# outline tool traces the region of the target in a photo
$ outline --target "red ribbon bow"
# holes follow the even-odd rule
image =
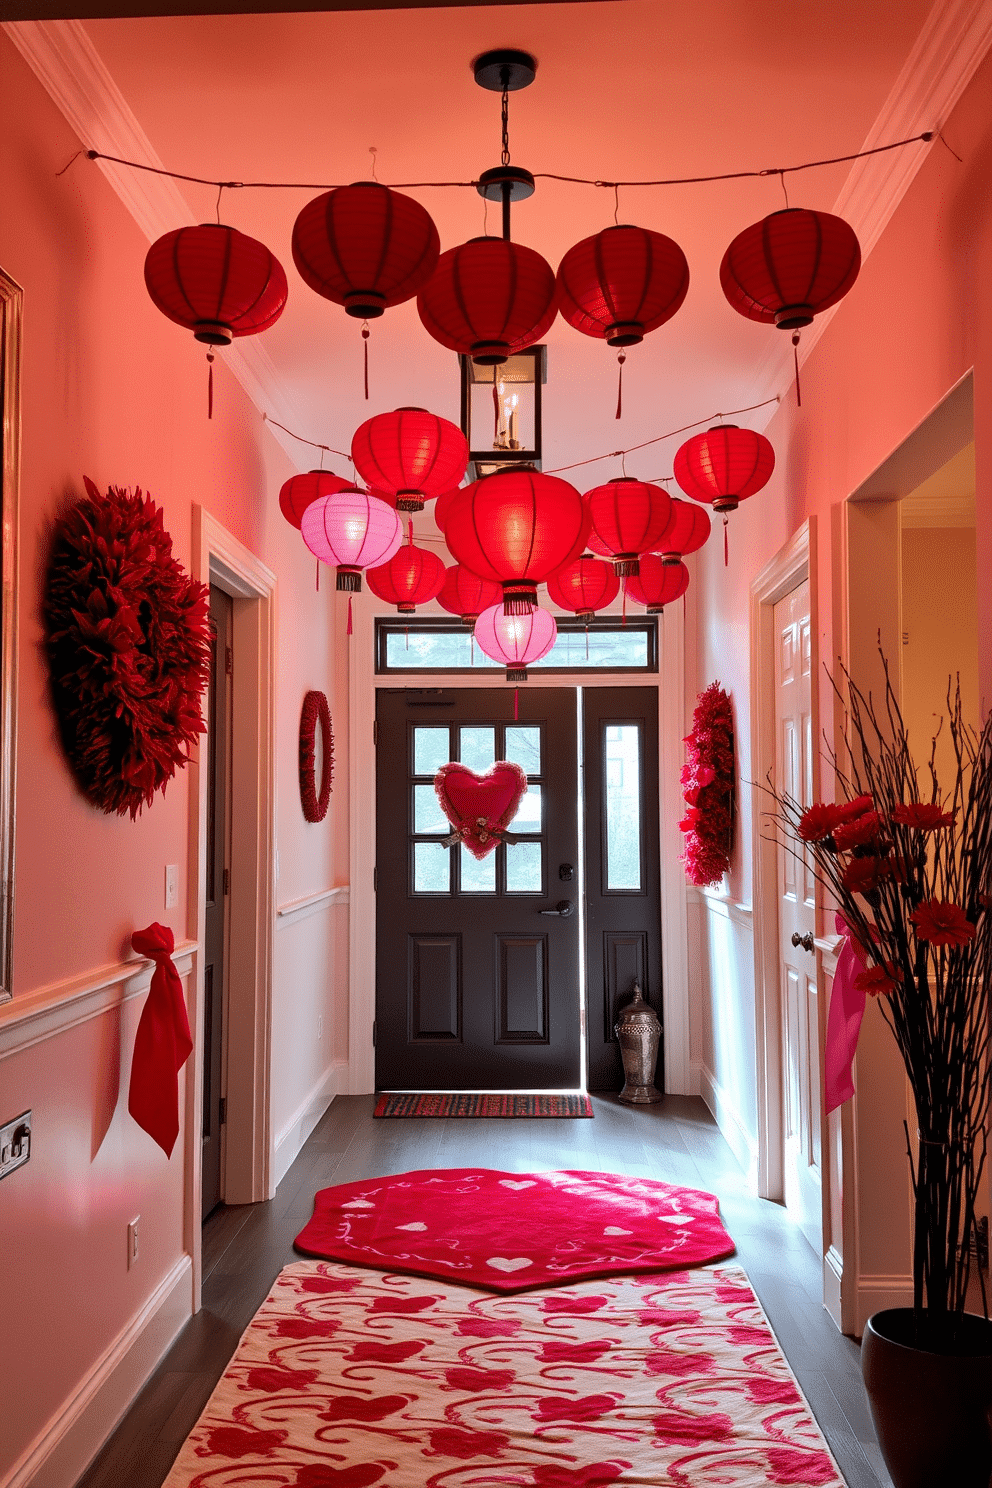
[[[175,939],[171,929],[153,921],[146,929],[132,933],[131,944],[135,951],[154,960],[155,965],[148,996],[139,1021],[134,1044],[127,1109],[135,1121],[171,1156],[179,1130],[178,1073],[193,1050],[181,980],[171,959]]]

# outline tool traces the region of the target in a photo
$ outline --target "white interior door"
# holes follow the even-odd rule
[[[816,974],[815,929],[815,883],[808,857],[798,857],[781,845],[778,851],[779,967],[783,1028],[783,1161],[785,1200],[818,1255],[822,1253],[821,1102],[820,1094],[821,1036]],[[774,606],[776,721],[776,787],[806,806],[812,803],[813,758],[809,584],[806,580]]]

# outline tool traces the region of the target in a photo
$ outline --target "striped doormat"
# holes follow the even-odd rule
[[[594,1114],[591,1101],[586,1095],[538,1095],[451,1093],[387,1093],[380,1096],[373,1114],[378,1118],[417,1117],[592,1118]]]

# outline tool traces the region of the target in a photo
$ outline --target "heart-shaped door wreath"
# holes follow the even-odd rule
[[[501,842],[514,843],[517,839],[505,830],[516,815],[521,799],[527,788],[526,774],[519,764],[500,760],[481,776],[459,762],[445,763],[436,773],[434,784],[441,808],[454,830],[443,842],[450,847],[461,841],[476,859],[482,860]]]

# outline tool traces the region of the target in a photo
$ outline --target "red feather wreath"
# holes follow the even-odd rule
[[[105,812],[136,817],[188,760],[190,747],[204,730],[200,698],[209,678],[208,592],[172,555],[172,539],[164,529],[161,510],[142,492],[111,487],[105,496],[85,477],[87,495],[63,516],[55,528],[43,610],[53,700],[66,753],[81,790]]]
[[[327,814],[333,779],[333,736],[328,702],[324,692],[310,690],[305,695],[302,709],[299,740],[299,771],[302,809],[307,822],[320,823]],[[322,762],[320,791],[318,795],[315,779],[316,731],[319,722],[321,733]]]
[[[693,717],[693,728],[685,740],[688,758],[681,771],[681,781],[687,809],[680,827],[685,836],[685,850],[682,857],[690,883],[700,887],[718,883],[729,866],[733,831],[734,753],[733,720],[729,696],[714,682],[699,695]]]

